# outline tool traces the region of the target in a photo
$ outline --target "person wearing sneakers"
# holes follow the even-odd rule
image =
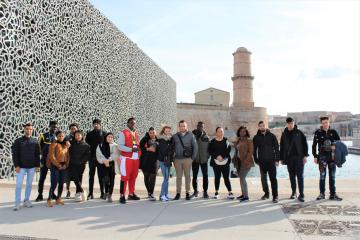
[[[191,176],[190,178],[192,162],[196,158],[198,150],[198,146],[194,134],[188,130],[187,124],[185,120],[181,120],[178,125],[179,127],[179,132],[173,136],[175,148],[175,155],[174,164],[176,172],[176,195],[173,200],[179,200],[181,195],[182,181],[182,176],[185,175],[185,180],[186,200],[190,200],[190,188]]]
[[[89,160],[91,152],[90,151],[90,146],[84,141],[83,132],[79,130],[74,132],[74,136],[70,143],[71,143],[71,147],[69,149],[69,153],[70,159],[68,171],[72,177],[73,182],[74,181],[76,188],[75,201],[86,201],[87,196],[85,191],[82,187],[82,182],[83,175],[86,165]]]
[[[40,163],[40,175],[38,185],[38,195],[36,199],[36,202],[43,201],[43,193],[44,183],[46,179],[47,174],[49,170],[47,166],[46,167],[46,162],[48,154],[50,144],[55,141],[56,141],[56,132],[58,131],[59,127],[58,122],[56,121],[50,121],[49,124],[49,131],[44,133],[41,133],[38,140],[38,143],[40,147],[41,158]],[[56,195],[52,192],[52,198],[56,200]]]
[[[238,142],[235,145],[235,154],[233,160],[233,164],[237,171],[240,182],[241,189],[242,195],[237,198],[240,202],[244,202],[249,201],[248,188],[246,178],[251,168],[255,166],[253,159],[253,143],[250,137],[249,132],[246,127],[242,126],[237,131]]]
[[[171,198],[168,193],[169,178],[170,172],[170,168],[172,164],[174,155],[174,144],[171,132],[171,127],[167,126],[163,126],[161,130],[157,140],[159,144],[158,147],[158,157],[160,167],[163,177],[163,181],[161,187],[160,200],[164,202],[169,201]]]
[[[215,180],[215,198],[217,199],[220,197],[219,192],[220,180],[222,174],[224,181],[225,185],[228,191],[227,199],[233,200],[234,196],[232,192],[232,189],[229,176],[230,174],[230,165],[231,159],[230,154],[231,150],[231,146],[228,141],[224,136],[224,131],[222,127],[216,127],[216,137],[210,141],[208,151],[209,149],[209,154],[211,158],[210,160],[210,164],[213,168],[215,177],[214,182]]]
[[[304,202],[304,178],[303,174],[304,170],[304,166],[307,162],[308,150],[308,146],[306,138],[302,131],[298,129],[294,121],[290,116],[286,120],[287,126],[284,130],[281,136],[280,145],[280,156],[282,164],[287,166],[292,192],[289,199],[294,199],[297,197],[300,202]],[[298,184],[299,194],[300,195],[296,196],[296,177]]]
[[[14,211],[18,211],[20,209],[21,195],[21,190],[23,183],[24,176],[27,175],[25,195],[24,204],[25,207],[30,208],[33,206],[30,201],[30,196],[32,188],[32,183],[36,168],[40,168],[40,149],[36,139],[32,137],[33,129],[33,125],[30,123],[26,123],[24,126],[24,134],[21,138],[16,139],[12,147],[12,157],[15,170],[17,174],[16,177],[15,202]]]
[[[57,140],[50,145],[49,150],[48,156],[46,162],[47,167],[51,170],[51,185],[47,202],[48,207],[52,207],[53,205],[51,197],[52,193],[58,186],[58,194],[56,200],[56,205],[65,205],[61,198],[64,183],[65,171],[69,164],[69,149],[71,145],[69,141],[65,141],[65,134],[61,131],[57,131],[56,136]]]
[[[208,147],[210,140],[207,134],[204,129],[204,123],[200,121],[199,123],[198,121],[197,127],[193,132],[194,135],[196,139],[198,147],[198,151],[197,155],[192,164],[192,171],[193,175],[192,184],[194,191],[194,192],[191,197],[192,198],[197,198],[199,194],[197,180],[198,173],[200,168],[202,173],[203,179],[203,198],[208,199],[209,197],[207,192],[208,188],[208,160],[209,158]]]
[[[115,173],[115,161],[117,161],[119,154],[118,147],[116,143],[114,143],[114,138],[113,134],[109,132],[104,137],[104,141],[97,147],[96,154],[97,161],[99,162],[102,169],[103,175],[102,179],[105,190],[104,194],[103,199],[109,202],[113,202],[112,197],[114,187]]]
[[[140,146],[142,154],[140,160],[140,169],[142,170],[144,177],[144,183],[147,190],[148,196],[149,201],[156,201],[156,198],[154,196],[154,191],[156,180],[156,176],[158,169],[157,158],[158,152],[157,154],[159,144],[157,140],[156,132],[154,128],[150,126],[150,128],[143,138],[142,138],[140,142]]]
[[[329,181],[330,195],[329,199],[332,200],[340,201],[343,199],[336,194],[335,177],[336,172],[335,151],[335,142],[340,140],[340,137],[335,129],[330,128],[330,122],[328,117],[321,117],[320,119],[321,125],[320,129],[316,130],[314,136],[312,147],[312,153],[314,157],[314,162],[319,165],[320,178],[319,183],[320,193],[316,200],[325,199],[325,189],[326,171],[328,167],[329,173]]]
[[[66,194],[66,199],[68,199],[71,197],[70,186],[70,182],[73,181],[73,177],[70,171],[70,168],[68,168],[67,170],[66,168],[65,181],[67,193]],[[70,132],[65,138],[65,141],[69,141],[70,143],[74,140],[75,134],[75,132],[79,130],[79,125],[76,123],[71,123],[68,128],[69,128]]]
[[[271,186],[273,198],[273,203],[278,203],[278,185],[276,176],[277,166],[279,166],[279,159],[280,157],[278,140],[277,140],[276,136],[267,129],[264,122],[260,121],[258,124],[259,129],[257,133],[253,138],[254,152],[254,161],[259,165],[261,177],[261,181],[264,194],[261,199],[264,200],[269,199],[269,189],[267,179],[267,175],[269,175]]]
[[[118,160],[118,164],[120,167],[121,180],[120,185],[120,197],[119,201],[121,204],[125,204],[126,200],[125,196],[127,185],[129,185],[129,191],[128,200],[141,200],[135,193],[135,187],[136,179],[138,175],[139,165],[139,159],[141,156],[141,152],[139,140],[138,132],[135,127],[136,121],[134,117],[130,117],[127,122],[127,127],[120,132],[118,136],[118,147],[120,151],[120,157]]]

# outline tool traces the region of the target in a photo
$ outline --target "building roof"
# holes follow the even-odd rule
[[[209,88],[195,92],[194,94],[195,94],[206,91],[211,90],[219,91],[222,92],[230,94],[231,93],[220,89],[219,89],[211,87]]]

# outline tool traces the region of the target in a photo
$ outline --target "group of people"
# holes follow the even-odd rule
[[[64,205],[62,198],[63,186],[65,182],[67,191],[66,198],[70,197],[70,182],[74,181],[76,188],[75,199],[79,202],[94,199],[94,181],[96,170],[100,189],[100,198],[112,202],[112,198],[116,173],[121,175],[119,202],[123,204],[128,200],[141,200],[135,193],[135,185],[139,170],[143,172],[145,185],[149,200],[155,201],[154,191],[157,173],[160,167],[163,178],[159,199],[164,202],[181,199],[182,180],[185,175],[185,200],[196,198],[200,195],[197,179],[200,169],[202,173],[203,198],[209,199],[208,164],[214,169],[215,198],[219,198],[220,181],[222,177],[228,193],[227,199],[235,199],[230,180],[230,164],[232,163],[240,180],[241,196],[236,198],[242,202],[250,201],[246,178],[251,168],[257,164],[260,169],[262,187],[264,194],[261,199],[269,199],[270,195],[267,177],[271,178],[272,202],[278,203],[278,185],[276,175],[278,164],[287,165],[291,186],[291,199],[297,198],[300,202],[304,202],[304,166],[309,155],[306,137],[290,117],[286,119],[286,127],[281,135],[280,146],[275,135],[268,130],[262,120],[258,124],[258,131],[251,140],[247,127],[241,126],[236,133],[236,141],[225,138],[223,127],[217,127],[215,137],[211,139],[206,132],[204,123],[199,121],[195,130],[189,132],[186,121],[182,120],[178,123],[178,132],[174,134],[170,126],[163,126],[158,135],[152,126],[140,141],[136,127],[136,121],[133,117],[128,119],[126,128],[118,133],[116,143],[114,133],[103,131],[100,119],[93,119],[93,129],[85,135],[76,123],[69,124],[70,134],[66,136],[56,121],[50,121],[48,132],[41,133],[37,141],[33,136],[33,126],[30,122],[24,125],[24,135],[16,140],[12,147],[13,163],[17,174],[16,179],[15,202],[14,210],[19,210],[21,206],[21,190],[25,174],[27,175],[25,197],[23,206],[32,207],[30,196],[33,178],[36,170],[40,171],[37,201],[43,201],[44,182],[50,169],[51,184],[47,200],[47,206]],[[316,200],[325,199],[325,182],[327,167],[329,171],[330,200],[343,200],[336,194],[335,181],[336,166],[335,154],[340,137],[330,126],[328,117],[320,118],[321,126],[314,134],[312,149],[315,163],[319,164],[320,178],[320,193]],[[170,169],[173,164],[176,172],[176,194],[173,198],[168,194]],[[82,185],[84,171],[87,163],[89,168],[89,178],[88,195]],[[190,194],[191,172],[193,192]],[[232,147],[235,153],[231,157]]]

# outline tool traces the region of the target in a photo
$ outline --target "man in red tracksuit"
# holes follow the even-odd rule
[[[128,119],[127,123],[127,127],[119,133],[118,138],[118,146],[120,150],[120,157],[119,162],[121,178],[120,189],[120,198],[119,203],[126,204],[125,194],[127,185],[129,185],[129,191],[128,200],[141,200],[135,193],[135,184],[138,173],[139,167],[139,161],[141,154],[138,133],[135,128],[136,121],[133,117]]]

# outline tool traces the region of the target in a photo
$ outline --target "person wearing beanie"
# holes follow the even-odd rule
[[[304,170],[304,166],[307,162],[308,152],[308,147],[306,138],[302,131],[300,131],[292,118],[288,117],[286,120],[287,127],[284,130],[281,136],[280,145],[280,158],[283,165],[287,165],[291,186],[292,192],[289,199],[294,199],[297,197],[300,202],[304,202],[304,178],[303,174]],[[296,177],[298,182],[299,196],[296,195]]]

